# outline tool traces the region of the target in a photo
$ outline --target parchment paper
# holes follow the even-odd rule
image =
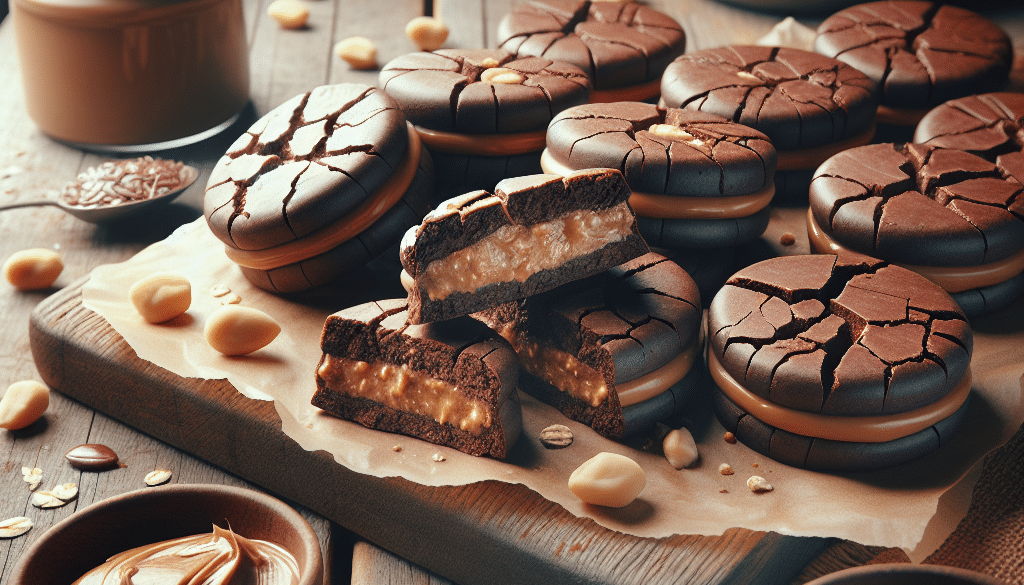
[[[299,303],[263,292],[248,283],[200,218],[124,263],[96,268],[82,293],[85,306],[104,317],[141,357],[186,378],[226,379],[246,396],[260,400],[274,399],[285,433],[307,450],[323,449],[333,454],[338,463],[360,473],[381,477],[399,476],[427,486],[458,485],[490,479],[523,484],[576,515],[590,518],[607,528],[642,537],[663,537],[675,534],[717,535],[732,527],[808,536],[838,537],[869,545],[903,547],[914,558],[922,558],[939,546],[966,511],[977,465],[985,453],[1004,443],[1024,421],[1021,386],[1024,309],[1019,301],[1011,317],[998,319],[1000,330],[975,330],[974,393],[966,426],[950,444],[919,461],[881,472],[830,475],[795,469],[772,461],[740,445],[723,442],[723,430],[702,399],[694,400],[688,415],[702,457],[698,467],[676,471],[663,457],[609,441],[523,394],[524,432],[507,462],[478,458],[411,438],[369,430],[318,411],[308,403],[315,389],[314,370],[321,354],[318,345],[325,317],[332,312],[393,290],[400,297],[397,264],[358,273],[336,293]],[[280,336],[264,349],[240,359],[221,356],[207,345],[202,332],[207,316],[221,304],[208,291],[222,283],[241,297],[241,304],[267,312],[284,327]],[[567,477],[578,465],[600,451],[618,452],[637,460],[647,473],[647,485],[637,501],[619,511],[584,505],[567,489]],[[156,271],[183,274],[193,285],[193,303],[186,315],[165,325],[146,324],[130,304],[127,291],[135,281]],[[540,430],[552,423],[567,424],[577,437],[571,448],[546,451],[536,440]],[[778,231],[801,216],[802,210],[782,210],[764,238],[778,242]],[[775,491],[754,495],[745,485],[751,475],[766,477]],[[944,512],[935,517],[941,496],[962,478],[967,482],[941,500]],[[736,475],[719,475],[719,463],[731,463]],[[438,462],[431,457],[439,452],[446,460]]]

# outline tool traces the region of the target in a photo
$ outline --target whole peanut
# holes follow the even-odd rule
[[[280,325],[265,313],[253,308],[236,305],[224,305],[211,314],[205,325],[204,334],[209,345],[222,354],[229,356],[239,356],[248,354],[263,348],[274,340],[281,331]]]
[[[309,9],[301,2],[297,0],[274,0],[268,7],[268,14],[277,21],[282,28],[289,29],[297,29],[305,26],[309,16]]]
[[[449,29],[441,20],[431,17],[421,16],[412,19],[406,26],[405,33],[421,51],[433,51],[440,48],[447,39],[449,33]]]
[[[15,430],[24,428],[32,424],[42,416],[48,407],[50,390],[47,386],[33,380],[14,382],[10,385],[0,401],[0,428]]]
[[[375,44],[368,38],[356,36],[357,37],[350,37],[339,42],[335,45],[334,50],[337,56],[345,61],[353,68],[359,70],[371,70],[377,68],[377,49]]]
[[[585,503],[618,508],[624,507],[634,501],[646,485],[646,476],[639,464],[625,456],[607,452],[602,452],[580,465],[569,477],[568,488]]]
[[[191,304],[191,284],[185,277],[171,274],[156,273],[134,283],[129,291],[129,297],[139,313],[149,323],[162,323],[174,318],[186,312]]]
[[[10,256],[3,266],[4,277],[16,288],[23,291],[50,288],[63,270],[63,265],[60,255],[54,250],[42,248],[33,248],[19,251]]]

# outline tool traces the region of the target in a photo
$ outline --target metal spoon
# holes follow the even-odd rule
[[[199,171],[188,165],[182,165],[182,183],[177,189],[148,198],[109,205],[77,206],[67,204],[59,194],[56,198],[51,198],[0,204],[0,211],[17,208],[40,206],[56,206],[81,220],[92,223],[102,223],[125,218],[142,212],[154,206],[169,203],[193,184],[199,176]]]

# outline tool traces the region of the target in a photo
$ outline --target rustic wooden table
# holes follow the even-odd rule
[[[238,477],[116,421],[55,392],[44,420],[20,432],[0,431],[0,519],[24,515],[31,517],[36,525],[26,536],[0,541],[0,584],[5,582],[23,551],[49,527],[80,508],[111,496],[143,487],[143,475],[156,468],[172,469],[175,483],[221,483],[259,488]],[[161,154],[186,161],[202,170],[199,182],[164,212],[127,225],[100,226],[84,223],[55,208],[27,208],[0,212],[0,259],[26,247],[56,248],[62,254],[66,266],[54,289],[31,293],[17,292],[5,282],[0,283],[0,367],[3,386],[22,379],[40,379],[29,347],[28,322],[35,307],[48,296],[85,276],[96,266],[125,260],[149,244],[167,237],[177,226],[200,217],[202,188],[215,161],[243,126],[197,146]],[[380,64],[414,49],[402,33],[406,21],[424,12],[424,1],[386,2],[371,0],[309,0],[309,26],[301,30],[282,30],[265,14],[269,0],[245,0],[250,46],[252,115],[261,115],[293,96],[325,83],[354,82],[376,84],[376,72],[355,72],[331,53],[335,41],[354,35],[368,36],[378,43]],[[103,161],[104,157],[64,146],[42,135],[26,115],[11,21],[0,23],[0,156],[0,203],[27,199],[58,188],[82,170]],[[348,530],[313,512],[305,512],[321,540],[335,582],[372,583],[446,582],[372,545],[361,542]],[[768,32],[785,15],[758,12],[705,0],[649,1],[685,26],[689,51],[731,43],[751,43]],[[452,0],[437,3],[433,10],[451,25],[448,47],[493,47],[498,20],[516,3],[512,0]],[[58,510],[37,510],[28,503],[29,492],[21,476],[22,466],[42,468],[45,486],[75,481],[80,487],[79,499]],[[824,551],[795,578],[799,583],[824,573],[865,562],[879,552],[850,542],[829,542],[822,545]],[[62,455],[67,449],[84,442],[103,443],[116,450],[127,467],[104,473],[82,473],[68,466]],[[1024,8],[1009,4],[988,14],[1010,33],[1020,54],[1024,49]],[[724,543],[759,539],[746,530],[715,542]],[[813,27],[822,17],[810,15],[799,19]]]

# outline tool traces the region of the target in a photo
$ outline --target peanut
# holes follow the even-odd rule
[[[236,305],[225,305],[212,313],[206,322],[204,334],[209,345],[222,354],[229,356],[239,356],[248,354],[263,348],[274,340],[281,331],[280,325],[265,313],[253,308]]]
[[[14,383],[10,385],[0,401],[0,428],[15,430],[24,428],[32,424],[42,416],[48,407],[50,391],[48,387],[34,380],[28,380]]]
[[[297,0],[274,0],[268,7],[268,14],[277,21],[282,28],[289,29],[298,29],[305,26],[309,16],[309,9],[301,2]]]
[[[750,490],[755,493],[761,493],[768,492],[773,490],[773,486],[767,482],[765,478],[758,476],[751,476],[747,481],[747,485]]]
[[[33,248],[19,251],[10,256],[3,266],[4,277],[16,288],[23,291],[49,288],[57,279],[63,269],[63,264],[60,256],[55,250],[40,248]]]
[[[481,74],[481,81],[491,84],[506,84],[510,85],[521,84],[527,79],[524,75],[514,70],[500,67],[486,68]]]
[[[355,36],[343,40],[337,43],[334,48],[335,54],[340,58],[345,61],[353,68],[359,70],[371,70],[377,68],[377,49],[375,44],[370,39],[363,37]]]
[[[191,284],[186,278],[177,275],[161,273],[156,273],[134,283],[129,291],[129,296],[133,304],[143,319],[150,323],[163,323],[185,313],[191,305]]]
[[[690,467],[697,463],[699,459],[699,454],[694,440],[689,430],[685,428],[669,431],[663,441],[663,451],[670,464],[677,470]]]
[[[447,39],[449,32],[448,27],[439,19],[431,17],[422,16],[411,19],[405,29],[406,34],[411,41],[422,51],[432,51],[440,48]]]
[[[585,503],[617,508],[623,507],[634,501],[646,485],[646,476],[641,466],[631,459],[622,455],[606,452],[602,452],[580,465],[569,477],[568,488]]]

